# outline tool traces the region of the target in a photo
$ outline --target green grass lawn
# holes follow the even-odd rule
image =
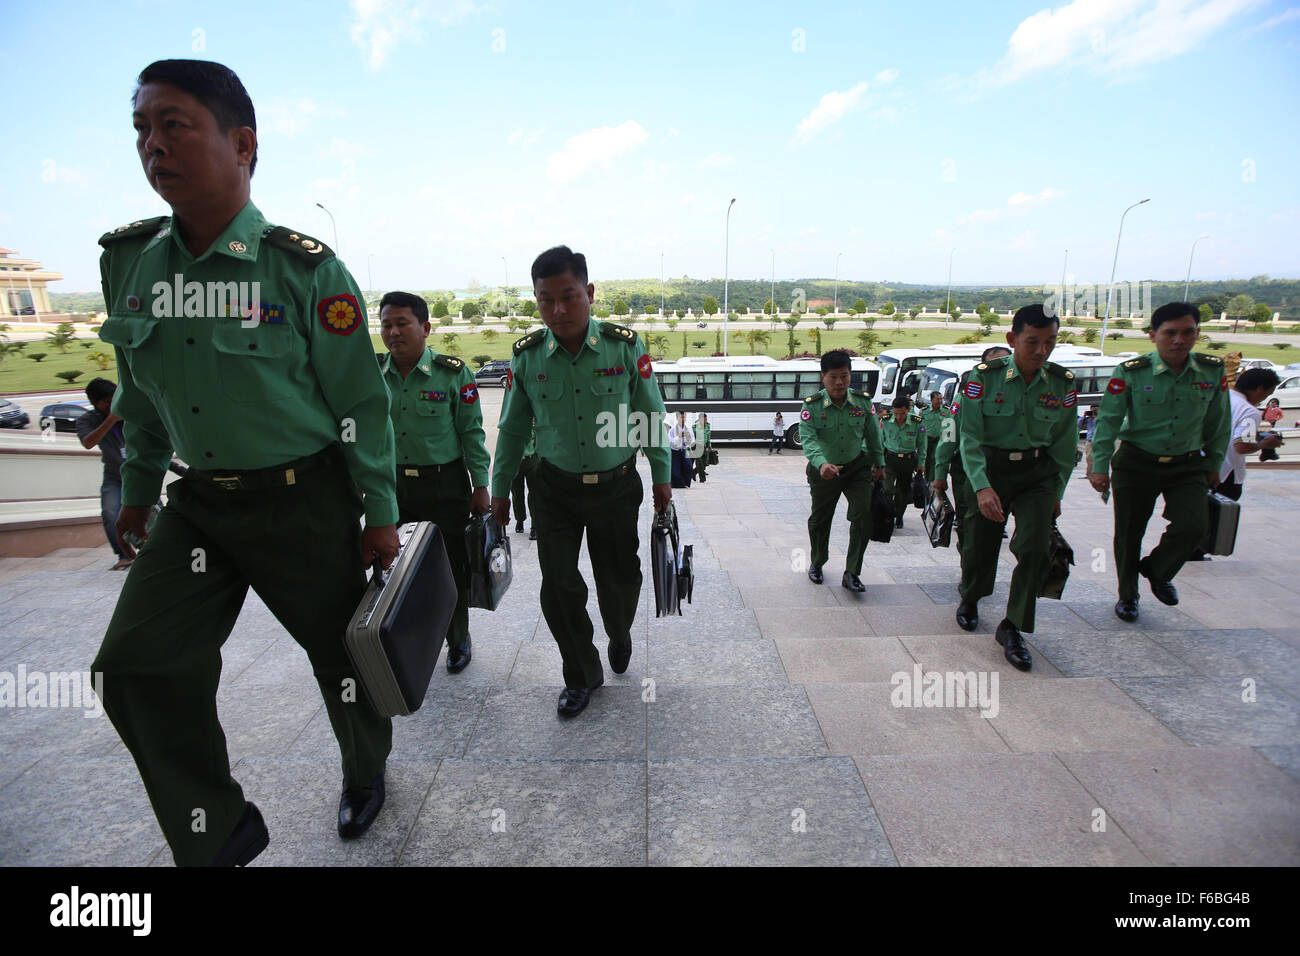
[[[81,338],[62,353],[42,342],[29,342],[24,352],[9,353],[0,367],[0,394],[82,389],[94,377],[118,380],[112,349],[97,340]],[[451,351],[469,362],[481,354],[497,359],[509,358],[512,346],[519,336],[505,331],[485,342],[482,333],[456,330],[454,348],[448,348],[443,330],[435,328],[428,341],[436,351]],[[668,343],[662,357],[673,360],[687,354],[706,357],[714,352],[722,328],[716,320],[706,329],[691,328],[666,331],[638,329],[639,335],[664,336]],[[892,322],[878,321],[874,329],[880,343],[877,349],[915,347],[954,342],[970,330],[914,329],[905,321],[901,330]],[[1300,360],[1300,349],[1261,345],[1230,343],[1226,349],[1212,350],[1201,344],[1197,349],[1219,355],[1238,350],[1249,358],[1266,358],[1281,365]],[[857,348],[859,330],[826,330],[819,325],[822,351],[838,347]],[[1128,351],[1146,352],[1152,348],[1146,337],[1106,341],[1105,353]],[[783,325],[772,331],[765,352],[779,358],[786,354],[787,330]],[[752,354],[744,336],[750,330],[735,330],[728,335],[728,351],[734,355]],[[811,323],[803,323],[796,329],[797,351],[815,351]],[[986,344],[1003,343],[1010,322],[994,328]],[[70,385],[56,376],[61,371],[77,371],[82,374]],[[103,370],[90,356],[101,351],[109,356],[109,367]],[[375,352],[386,351],[378,334],[370,336]],[[39,364],[26,357],[28,353],[47,353]],[[1082,335],[1075,336],[1076,344],[1085,344]],[[83,347],[85,342],[94,342],[91,348]]]

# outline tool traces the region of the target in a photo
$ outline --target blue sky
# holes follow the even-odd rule
[[[731,197],[730,275],[753,278],[783,278],[834,276],[844,279],[944,283],[951,248],[954,283],[1056,283],[1068,247],[1071,282],[1106,282],[1122,209],[1150,196],[1127,217],[1117,279],[1182,279],[1197,235],[1195,277],[1300,276],[1300,5],[1266,0],[1082,0],[1049,8],[1037,3],[479,3],[468,0],[196,3],[135,0],[110,5],[51,2],[9,10],[1,45],[11,120],[0,164],[0,243],[65,274],[56,292],[98,289],[97,236],[123,222],[168,211],[144,180],[134,149],[129,102],[135,74],[152,59],[191,56],[223,62],[240,74],[257,108],[260,146],[252,197],[269,219],[334,242],[325,204],[337,220],[340,253],[364,288],[370,264],[375,288],[435,288],[522,283],[537,252],[561,241],[587,253],[594,280],[658,276],[661,252],[666,276],[722,277],[727,204]]]

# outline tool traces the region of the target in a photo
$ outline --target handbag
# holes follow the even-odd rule
[[[464,530],[468,562],[468,606],[492,610],[496,609],[512,581],[513,566],[508,535],[503,528],[488,511],[482,515],[471,517]]]
[[[885,543],[891,540],[895,524],[896,514],[893,501],[884,491],[883,484],[879,479],[873,483],[872,494],[872,526],[869,540]]]
[[[945,493],[939,492],[932,495],[922,514],[922,522],[929,536],[932,547],[949,547],[955,518],[955,510]]]
[[[1069,574],[1069,567],[1074,564],[1073,550],[1061,533],[1054,521],[1051,532],[1048,572],[1039,591],[1038,597],[1060,599]]]

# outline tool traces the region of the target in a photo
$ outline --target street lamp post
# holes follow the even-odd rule
[[[1189,262],[1183,300],[1185,302],[1189,301],[1188,298],[1190,282],[1190,274],[1192,266],[1192,261],[1197,243],[1205,238],[1209,238],[1209,234],[1203,234],[1193,242],[1189,256]]]
[[[1105,312],[1101,334],[1101,348],[1104,353],[1109,314],[1119,247],[1122,234],[1123,223],[1128,211],[1137,206],[1149,202],[1149,197],[1131,205],[1125,209],[1121,217],[1113,261]]]
[[[771,251],[771,307],[770,320],[774,327],[777,319],[777,310],[774,291],[775,278],[774,261],[774,248]]]
[[[660,318],[664,319],[664,269],[663,265],[664,261],[664,255],[661,250],[661,267],[660,271],[661,275],[661,299]]]
[[[945,327],[947,327],[951,311],[951,280],[953,255],[955,252],[955,247],[950,250],[950,255],[948,269],[947,293],[945,307]]]
[[[724,322],[723,354],[726,355],[728,351],[728,327],[729,305],[728,289],[729,279],[729,219],[731,208],[736,198],[732,198],[727,208],[726,219],[726,235],[724,253]]]
[[[1068,249],[1066,249],[1063,264],[1062,277],[1060,289],[1060,302],[1064,304],[1066,295],[1066,279],[1068,259]],[[1058,310],[1058,327],[1061,318],[1068,315],[1068,307],[1064,306]]]
[[[340,256],[336,223],[332,214],[325,206],[317,201],[316,205],[324,211],[330,218],[333,230],[334,240],[334,251],[336,256]]]
[[[503,264],[504,275],[505,283],[503,287],[503,295],[505,299],[505,309],[508,318],[510,314],[510,305],[508,279],[508,265],[505,257],[501,256]]]
[[[835,264],[835,280],[833,306],[833,315],[838,315],[838,262],[843,253],[839,252],[836,257]]]
[[[374,290],[372,274],[372,263],[374,254],[368,254],[367,265],[368,291],[373,292]]]

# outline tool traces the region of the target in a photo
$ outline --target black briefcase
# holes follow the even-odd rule
[[[872,494],[872,506],[871,510],[872,522],[870,540],[884,543],[888,543],[891,539],[895,525],[896,513],[893,501],[885,492],[881,481],[877,480],[873,483]]]
[[[719,456],[717,451],[710,447],[707,451],[707,465],[714,466],[719,463]]]
[[[651,529],[651,558],[652,574],[655,597],[656,617],[681,614],[681,601],[683,597],[690,603],[693,587],[692,546],[686,546],[679,557],[679,534],[675,508],[670,502],[664,510],[655,513]]]
[[[513,565],[508,535],[490,512],[479,516],[472,516],[465,528],[465,542],[468,558],[468,606],[495,611],[511,582]]]
[[[932,494],[922,514],[922,521],[933,547],[949,547],[955,518],[955,511],[945,492]]]
[[[1060,599],[1069,575],[1069,567],[1075,563],[1072,549],[1053,521],[1050,543],[1049,568],[1038,595],[1043,598]]]
[[[1230,555],[1234,552],[1240,513],[1240,504],[1221,494],[1211,491],[1208,497],[1209,521],[1209,535],[1203,550],[1207,553],[1215,555]]]
[[[912,503],[917,509],[925,509],[927,499],[928,485],[922,474],[914,474],[912,479],[911,488]]]
[[[421,707],[457,602],[457,590],[441,533],[434,523],[423,521],[399,527],[399,555],[388,572],[383,572],[376,560],[372,578],[345,633],[345,648],[366,694],[377,714],[386,717],[410,714]]]

